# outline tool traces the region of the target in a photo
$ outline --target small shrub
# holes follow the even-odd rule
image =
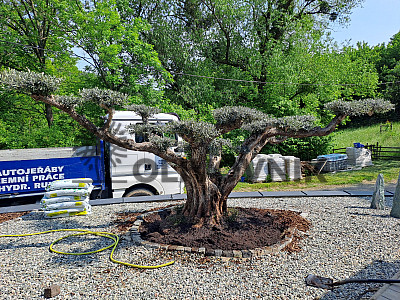
[[[170,224],[174,226],[179,226],[179,225],[187,223],[187,219],[185,217],[182,213],[183,209],[183,205],[181,205],[174,208],[171,213],[166,219],[166,221]]]
[[[224,216],[225,221],[229,224],[235,223],[237,221],[239,214],[239,210],[235,208],[228,208],[227,211]]]

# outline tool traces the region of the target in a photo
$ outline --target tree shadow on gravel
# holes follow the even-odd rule
[[[114,232],[109,228],[113,228],[113,220],[108,220],[96,225],[92,225],[88,224],[88,218],[98,218],[94,214],[90,215],[65,218],[48,219],[44,218],[42,212],[33,212],[20,217],[22,219],[10,224],[2,224],[3,228],[1,234],[27,234],[48,231],[48,230],[71,229],[81,229],[99,232]],[[79,231],[58,231],[60,232],[48,233],[40,235],[20,237],[5,237],[0,239],[0,250],[12,251],[18,249],[27,249],[27,251],[49,252],[49,248],[52,243],[59,238],[72,234],[79,233]],[[53,246],[55,250],[66,252],[88,252],[95,251],[113,243],[113,240],[103,237],[91,235],[81,235],[83,236],[71,237],[63,239]],[[70,255],[51,253],[51,263],[57,265],[65,265],[69,264],[76,265],[87,265],[94,261],[103,260],[105,258],[97,253],[85,255]],[[104,252],[108,252],[107,257],[112,249],[108,249]],[[15,231],[20,227],[20,232]],[[22,224],[25,222],[29,224]]]
[[[13,250],[23,248],[38,248],[38,250],[38,251],[42,251],[39,248],[43,247],[47,247],[50,245],[50,241],[49,243],[32,243],[21,241],[22,240],[17,241],[13,240],[9,240],[8,242],[0,242],[0,250]],[[8,239],[12,239],[14,238],[10,238]]]
[[[346,206],[345,209],[361,209],[366,210],[368,211],[364,213],[360,212],[349,212],[350,215],[361,216],[371,216],[381,218],[391,218],[391,217],[388,211],[383,215],[381,214],[374,214],[372,213],[377,212],[377,210],[369,207],[370,206]],[[386,204],[386,208],[390,206]],[[383,210],[378,210],[380,212],[383,212]]]
[[[49,260],[53,266],[74,265],[80,266],[89,265],[93,262],[108,260],[111,249],[104,250],[105,255],[98,255],[101,253],[94,253],[83,255],[74,255],[54,253],[50,251],[49,247],[53,242],[62,237],[66,237],[52,246],[57,251],[68,253],[83,253],[95,251],[102,249],[115,242],[109,238],[91,235],[85,235],[68,237],[67,236],[76,232],[57,232],[59,233],[52,234],[52,233],[43,235],[40,242],[37,242],[37,238],[31,236],[23,237],[5,237],[0,240],[0,251],[6,251],[12,254],[15,250],[20,249],[28,254],[33,251],[39,253],[37,254],[43,253],[43,261]],[[33,259],[31,263],[36,263]]]
[[[384,219],[393,218],[389,215],[389,211],[387,214],[388,215],[382,215],[374,214],[371,216],[380,218]]]
[[[323,300],[343,299],[350,300],[354,300],[369,299],[385,284],[371,283],[350,283],[339,286],[333,290],[329,291],[321,297],[316,299]],[[376,260],[365,268],[361,270],[349,278],[335,278],[334,282],[341,280],[348,279],[391,279],[400,269],[400,261],[388,262],[380,260]],[[313,275],[325,276],[321,274],[315,274]]]
[[[100,224],[94,225],[87,224],[88,219],[94,218],[98,219],[98,217],[94,214],[87,215],[83,216],[79,216],[60,218],[53,218],[55,219],[48,218],[44,218],[43,212],[34,212],[34,213],[23,216],[21,221],[38,221],[29,225],[33,226],[32,227],[34,232],[62,229],[81,229],[97,231],[108,231],[111,225],[112,225],[112,221],[108,221]],[[28,233],[26,232],[20,232],[23,233]]]
[[[343,208],[348,209],[365,209],[369,207],[365,206],[346,206]]]
[[[70,253],[81,253],[95,251],[104,248],[113,243],[112,239],[96,237],[98,239],[93,239],[89,237],[85,236],[80,236],[76,237],[73,237],[62,240],[53,247],[58,251]],[[109,260],[109,256],[111,252],[111,249],[107,249],[102,252],[83,255],[70,255],[54,253],[53,254],[50,259],[52,265],[62,266],[67,265],[83,267],[84,266],[89,265],[94,262],[104,261],[105,265]]]

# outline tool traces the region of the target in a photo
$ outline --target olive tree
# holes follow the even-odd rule
[[[115,107],[120,107],[127,104],[128,96],[114,91],[97,89],[83,89],[79,97],[55,95],[60,79],[41,74],[26,72],[7,71],[0,74],[0,83],[6,88],[28,94],[34,99],[53,106],[63,111],[98,138],[130,150],[150,152],[164,159],[181,175],[187,190],[187,200],[182,212],[197,226],[207,225],[217,226],[223,223],[223,215],[227,209],[227,198],[253,159],[267,143],[280,143],[289,137],[298,138],[327,135],[334,131],[337,125],[348,116],[378,113],[394,109],[390,102],[379,99],[371,99],[348,102],[341,100],[330,102],[324,107],[333,113],[334,117],[325,127],[315,126],[315,118],[307,115],[276,118],[249,107],[224,107],[213,111],[214,122],[207,123],[193,120],[172,122],[166,126],[150,124],[147,119],[158,110],[142,105],[127,105],[127,109],[134,111],[142,117],[143,124],[128,126],[131,133],[146,133],[148,140],[137,144],[133,138],[121,138],[116,136],[111,127]],[[226,174],[220,174],[221,146],[228,144],[221,136],[235,130],[242,130],[248,132],[247,137],[241,145],[237,159]],[[96,103],[107,112],[107,118],[102,126],[97,126],[85,116],[79,113],[77,108],[89,101]],[[179,134],[182,138],[185,145],[177,145],[176,141],[160,133]],[[184,147],[187,155],[183,156],[173,150],[174,145]]]

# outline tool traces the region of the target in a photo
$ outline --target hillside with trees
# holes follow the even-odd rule
[[[213,120],[209,122],[195,120],[175,121],[165,124],[150,123],[148,119],[158,112],[157,108],[144,105],[130,104],[128,95],[105,89],[83,89],[78,97],[71,95],[56,95],[61,79],[34,72],[7,71],[0,73],[0,83],[4,89],[28,95],[34,100],[56,108],[64,112],[93,135],[105,141],[129,150],[150,152],[166,160],[184,181],[187,193],[187,199],[183,208],[183,216],[194,226],[221,226],[224,222],[223,215],[227,213],[227,199],[251,162],[266,144],[280,144],[290,137],[295,139],[330,135],[347,116],[371,115],[375,113],[384,113],[393,109],[394,105],[388,101],[380,99],[370,99],[350,101],[336,100],[325,104],[325,109],[334,116],[325,127],[318,126],[316,118],[312,115],[303,115],[276,117],[264,113],[258,110],[242,106],[227,106],[213,110]],[[147,137],[143,140],[137,141],[132,137],[118,136],[112,126],[112,121],[116,108],[121,106],[140,115],[142,119],[141,123],[128,126],[129,133]],[[237,158],[225,175],[220,172],[223,145],[231,146],[231,141],[223,138],[224,135],[238,130],[246,132],[247,136],[240,146]],[[105,122],[99,126],[89,118],[80,112],[80,108],[87,103],[93,103],[107,112]],[[176,135],[182,136],[183,143],[179,144],[175,138],[169,138]],[[175,151],[173,147],[183,148],[185,155],[180,151]]]
[[[380,84],[397,81],[398,43],[396,35],[387,45],[340,48],[328,37],[329,26],[334,23],[346,24],[353,8],[361,4],[362,0],[344,1],[303,1],[283,0],[238,2],[227,0],[138,1],[134,0],[62,1],[55,3],[42,0],[33,2],[26,0],[13,1],[5,0],[0,3],[0,69],[38,72],[63,78],[58,94],[77,95],[82,88],[108,89],[129,95],[129,103],[156,106],[163,110],[176,112],[184,119],[196,119],[200,121],[213,121],[212,110],[227,106],[243,106],[253,108],[276,117],[310,114],[316,118],[316,124],[323,126],[334,116],[323,108],[326,103],[341,99],[347,101],[382,97],[396,103],[398,84]],[[75,146],[94,143],[93,137],[60,111],[26,96],[7,91],[0,91],[0,149],[60,146]],[[264,152],[278,151],[287,154],[297,149],[296,155],[307,159],[326,152],[329,147],[329,137],[313,137],[301,139],[290,139],[279,145],[266,145]],[[233,143],[233,147],[223,147],[226,153],[230,153],[248,137],[245,131],[225,134]],[[87,105],[79,112],[87,116],[97,118],[96,123],[101,125],[102,119],[98,118],[104,111],[93,105]]]

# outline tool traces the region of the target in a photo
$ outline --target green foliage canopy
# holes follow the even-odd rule
[[[144,120],[157,110],[140,106],[132,107],[138,111],[142,111],[143,117],[143,126],[137,127],[131,125],[130,130],[134,134],[136,129],[149,137],[143,141],[138,143],[135,139],[116,136],[111,127],[114,107],[123,103],[113,99],[125,99],[126,95],[113,91],[94,89],[85,90],[82,94],[84,100],[78,102],[84,104],[89,100],[96,103],[108,112],[107,120],[102,126],[98,126],[84,115],[80,114],[76,107],[67,103],[59,102],[55,95],[48,95],[47,91],[53,86],[54,79],[49,77],[38,77],[29,72],[18,73],[12,72],[5,72],[0,75],[0,83],[6,89],[26,92],[24,87],[43,86],[31,90],[36,93],[30,96],[36,100],[53,106],[65,112],[73,119],[90,132],[105,141],[112,143],[129,150],[144,151],[152,153],[166,160],[180,175],[184,181],[188,194],[188,199],[184,208],[184,214],[190,217],[193,222],[200,225],[205,222],[212,226],[221,224],[223,214],[227,208],[226,202],[229,195],[251,162],[266,144],[280,143],[289,137],[298,138],[329,135],[348,114],[370,114],[376,111],[383,112],[392,109],[394,105],[382,100],[355,101],[349,102],[337,101],[327,106],[336,114],[326,127],[312,126],[313,116],[294,116],[278,118],[271,118],[255,110],[241,107],[227,107],[216,112],[217,119],[212,123],[190,120],[173,122],[167,125],[150,124]],[[223,133],[227,133],[236,130],[249,130],[249,134],[240,147],[240,152],[235,161],[226,175],[222,175],[219,170],[221,158],[220,148],[227,143],[218,140]],[[178,146],[170,137],[159,135],[161,131],[173,134],[179,134],[188,146],[189,153],[184,157],[169,147]],[[155,129],[160,126],[160,131]]]

